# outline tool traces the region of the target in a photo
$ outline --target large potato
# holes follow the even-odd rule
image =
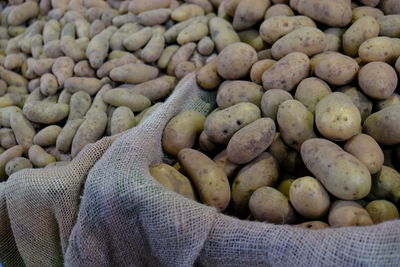
[[[287,91],[291,91],[298,83],[309,75],[310,65],[310,61],[307,55],[303,53],[297,52],[293,52],[280,59],[280,60],[271,67],[266,70],[263,74],[262,78],[263,84],[264,89],[283,89]]]
[[[361,7],[357,7],[352,10],[352,22],[354,22],[360,18],[367,16],[370,16],[376,19],[380,18],[378,17],[384,16],[384,14],[380,9],[367,6],[359,6]]]
[[[361,131],[361,116],[357,108],[352,101],[345,93],[335,92],[321,99],[317,105],[315,111],[315,121],[319,132],[327,138],[333,140],[347,140]]]
[[[359,65],[357,63],[353,58],[337,53],[333,53],[331,54],[325,55],[322,59],[318,61],[315,67],[315,73],[318,77],[327,82],[333,85],[343,85],[347,84],[352,81],[355,77],[359,69]]]
[[[379,24],[380,34],[382,36],[395,37],[399,37],[400,35],[400,14],[395,15],[380,16],[377,20]]]
[[[275,121],[277,116],[278,109],[281,103],[286,102],[284,101],[293,99],[292,95],[286,91],[281,89],[270,89],[263,94],[261,101],[261,109],[265,117],[269,117]]]
[[[200,199],[203,203],[214,207],[221,211],[227,208],[230,201],[231,195],[229,183],[227,177],[222,169],[216,165],[213,161],[201,152],[188,148],[183,148],[178,155],[178,160],[180,165],[185,173],[194,184],[199,195]]]
[[[62,120],[67,117],[69,111],[69,107],[67,104],[53,103],[41,101],[34,101],[25,104],[23,110],[24,115],[31,121],[34,122],[46,124],[53,124]]]
[[[363,62],[383,61],[384,62],[394,62],[400,55],[400,41],[396,38],[391,38],[383,36],[375,37],[367,40],[362,43],[359,48],[359,56]]]
[[[388,201],[384,200],[377,200],[370,202],[365,208],[368,213],[375,224],[380,223],[385,221],[394,220],[399,218],[399,212],[395,205],[392,203]]]
[[[224,48],[220,53],[217,58],[217,70],[219,75],[225,79],[229,80],[238,79],[248,74],[252,66],[257,60],[257,54],[254,48],[247,44],[243,43],[234,43]]]
[[[236,132],[232,137],[229,142],[227,146],[226,152],[229,160],[234,163],[238,164],[242,164],[247,163],[254,159],[264,151],[270,146],[273,140],[275,133],[275,124],[273,120],[269,118],[261,118],[249,124]]]
[[[225,82],[219,87],[216,99],[218,106],[223,109],[242,102],[249,102],[259,106],[264,92],[263,88],[261,86],[251,82],[245,81],[231,81],[229,82]]]
[[[328,220],[331,227],[357,226],[364,226],[373,225],[373,221],[367,211],[360,205],[356,202],[352,201],[346,201],[338,200],[333,203],[330,211]]]
[[[284,4],[275,4],[270,7],[269,7],[265,13],[264,20],[274,16],[293,16],[295,15],[293,11],[288,5]]]
[[[233,25],[234,29],[238,31],[243,30],[249,28],[255,24],[264,17],[265,12],[267,8],[271,5],[269,0],[262,1],[256,0],[248,0],[246,1],[240,1],[238,5],[235,10],[233,21]]]
[[[194,145],[197,138],[203,130],[205,120],[205,116],[198,112],[191,110],[187,110],[189,111],[184,111],[173,117],[167,124],[163,132],[162,140],[162,144],[163,148],[167,153],[175,156],[184,148],[190,148]]]
[[[345,151],[351,154],[361,161],[369,170],[371,174],[377,173],[382,167],[384,160],[384,155],[382,150],[373,138],[368,135],[364,134],[358,134],[347,141],[344,147]]]
[[[303,80],[298,85],[295,93],[294,98],[302,103],[310,112],[314,113],[316,106],[321,99],[330,94],[331,94],[331,90],[328,84],[321,80],[315,77],[311,77]]]
[[[301,155],[305,165],[324,186],[328,192],[341,199],[346,200],[354,200],[363,198],[368,194],[371,188],[371,176],[368,169],[356,158],[343,150],[337,145],[327,140],[318,138],[314,138],[304,142],[301,148]]]
[[[278,164],[274,158],[270,153],[264,152],[255,159],[249,163],[244,166],[237,174],[232,184],[232,201],[235,211],[242,215],[246,214],[248,210],[249,204],[249,200],[253,192],[259,188],[263,186],[273,186],[277,180],[279,175]]]
[[[367,134],[373,137],[379,144],[388,145],[393,145],[400,144],[400,105],[394,105],[386,108],[382,110],[372,114],[364,121],[363,127],[363,131]]]

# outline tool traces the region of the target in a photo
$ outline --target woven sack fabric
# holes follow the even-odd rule
[[[63,256],[67,248],[69,236],[76,220],[82,191],[87,174],[91,168],[116,137],[107,137],[93,144],[87,145],[71,163],[66,166],[41,169],[32,169],[22,170],[10,176],[8,180],[0,186],[0,262],[9,263],[5,266],[21,266],[21,262],[12,239],[14,238],[19,252],[26,266],[63,266]],[[3,207],[6,199],[7,210]],[[9,222],[5,221],[8,213]],[[5,231],[5,239],[3,239],[3,231]],[[8,227],[11,226],[12,234]]]
[[[168,100],[153,113],[143,124],[128,131],[115,141],[98,162],[92,168],[87,179],[77,221],[72,231],[65,259],[65,266],[296,266],[398,266],[400,262],[400,220],[384,223],[370,227],[350,227],[319,230],[308,230],[286,225],[274,225],[266,223],[244,221],[218,213],[215,209],[185,198],[163,187],[153,179],[149,172],[149,166],[166,159],[161,147],[162,131],[169,119],[182,110],[193,109],[207,114],[215,107],[215,96],[198,88],[193,74],[187,76],[182,80]]]

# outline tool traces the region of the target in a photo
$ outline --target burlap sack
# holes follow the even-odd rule
[[[306,265],[319,266],[398,266],[400,262],[400,221],[393,221],[370,227],[354,227],[310,231],[289,226],[281,226],[264,223],[243,221],[220,214],[214,209],[185,198],[164,188],[151,177],[148,169],[149,165],[161,162],[164,156],[161,147],[161,138],[163,129],[168,120],[180,111],[190,108],[206,113],[212,109],[214,102],[212,95],[201,90],[196,86],[194,76],[190,75],[184,79],[165,103],[139,127],[134,128],[117,139],[90,171],[86,183],[77,221],[71,234],[65,260],[66,266],[242,266],[302,266]]]

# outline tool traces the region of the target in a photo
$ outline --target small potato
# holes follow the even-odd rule
[[[278,178],[279,174],[278,169],[278,165],[276,161],[273,156],[266,152],[264,152],[252,161],[244,166],[236,175],[232,185],[232,201],[235,211],[241,215],[247,214],[249,205],[249,200],[253,192],[259,188],[265,186],[270,186],[274,185]]]
[[[222,110],[217,111],[209,115],[206,120],[204,125],[204,129],[205,133],[209,138],[210,140],[219,144],[227,144],[235,132],[261,117],[260,110],[257,106],[251,103],[239,103],[237,104]]]
[[[172,57],[176,52],[179,48],[179,46],[177,45],[170,45],[165,48],[157,62],[157,67],[161,69],[166,69]]]
[[[218,87],[222,81],[222,80],[217,71],[217,59],[216,57],[212,59],[208,62],[208,63],[198,70],[196,74],[196,80],[198,85],[202,88],[206,90],[212,90]]]
[[[277,119],[282,139],[286,144],[298,151],[300,150],[300,148],[304,141],[316,137],[316,135],[313,130],[314,126],[314,116],[303,104],[296,100],[287,100],[278,106]]]
[[[358,109],[360,113],[362,122],[371,114],[373,105],[371,101],[359,90],[355,87],[350,86],[346,86],[341,88],[337,91],[340,92],[345,93],[351,99],[354,104]]]
[[[178,155],[178,161],[183,170],[194,184],[199,195],[201,201],[207,205],[212,206],[221,211],[227,208],[231,197],[229,182],[223,170],[216,165],[212,160],[202,153],[189,148],[183,148]]]
[[[264,47],[264,42],[260,35],[258,30],[253,29],[249,29],[238,33],[238,34],[240,38],[241,42],[246,43],[253,47],[256,51],[258,51],[262,50],[265,46]]]
[[[308,176],[296,179],[290,186],[290,201],[296,211],[301,215],[307,218],[311,219],[315,219],[320,218],[327,214],[330,206],[330,202],[329,195],[321,184],[315,178]]]
[[[274,120],[276,120],[279,105],[287,100],[289,100],[293,99],[291,95],[287,91],[280,89],[270,89],[263,94],[261,101],[261,109],[265,117],[268,117]]]
[[[157,61],[159,59],[163,52],[165,44],[165,41],[163,35],[158,33],[153,35],[152,37],[146,45],[141,52],[141,58],[143,61],[148,63]]]
[[[315,110],[315,121],[319,132],[328,139],[341,141],[346,140],[359,133],[361,128],[361,116],[357,108],[352,101],[345,93],[335,92],[330,94],[319,101]]]
[[[228,179],[232,179],[237,173],[241,166],[230,161],[229,160],[226,153],[226,150],[223,150],[214,157],[213,160],[216,164],[219,167],[223,169],[228,178]],[[206,152],[210,152],[208,151],[206,150]]]
[[[74,67],[74,72],[75,76],[80,77],[95,77],[95,71],[90,65],[89,61],[85,60],[84,60],[77,62],[75,66]]]
[[[373,176],[373,183],[371,193],[374,198],[381,199],[388,199],[397,204],[400,199],[400,174],[394,169],[384,165],[378,173]]]
[[[137,16],[139,23],[145,26],[150,26],[163,24],[164,23],[170,18],[171,10],[167,8],[162,8],[158,9],[150,10],[142,12]]]
[[[293,52],[301,52],[309,56],[320,53],[325,49],[326,45],[325,34],[317,28],[313,27],[303,27],[294,30],[284,36],[278,40],[273,44],[271,49],[272,55],[274,59],[279,59]]]
[[[198,16],[202,16],[204,15],[204,11],[200,6],[192,4],[182,4],[177,8],[172,11],[171,16],[172,19],[179,22],[184,21],[190,18]]]
[[[16,6],[12,9],[11,10],[7,17],[7,20],[8,24],[14,26],[22,24],[28,20],[35,17],[39,14],[40,11],[38,3],[34,1],[28,1],[20,5]]]
[[[249,124],[236,132],[231,138],[227,146],[226,150],[228,159],[232,162],[238,164],[244,164],[250,162],[258,156],[270,146],[273,140],[275,133],[275,124],[273,120],[269,118],[261,118]]]
[[[306,222],[296,225],[296,226],[301,228],[317,230],[322,229],[329,228],[329,225],[321,221],[308,221],[310,222]]]
[[[198,52],[202,55],[207,56],[211,55],[214,50],[215,46],[214,42],[210,37],[206,36],[205,36],[198,42],[197,47]]]
[[[277,190],[271,187],[265,186],[257,189],[251,196],[249,202],[249,207],[254,218],[259,221],[263,221],[271,223],[281,224],[286,223],[292,223],[295,219],[295,213],[288,200],[284,195]]]
[[[331,208],[329,214],[328,220],[331,227],[357,226],[366,226],[374,224],[370,216],[366,210],[361,207],[358,203],[353,201],[348,201],[338,200],[333,203]]]
[[[10,176],[14,173],[20,170],[24,169],[33,168],[33,166],[31,162],[27,158],[21,157],[18,157],[14,158],[9,161],[8,162],[5,167],[5,171],[8,176]]]
[[[76,120],[71,120],[66,123],[57,137],[56,144],[56,148],[62,152],[66,153],[70,152],[73,139],[77,131],[84,120],[85,119],[74,119]]]
[[[284,196],[290,200],[290,190],[291,184],[296,180],[294,179],[285,179],[276,187]]]
[[[104,102],[117,107],[121,106],[125,106],[130,108],[133,112],[138,112],[143,110],[151,105],[151,104],[150,100],[146,97],[132,92],[127,89],[123,88],[116,88],[114,89],[109,91],[104,94],[103,97]]]
[[[4,181],[7,177],[6,168],[7,163],[13,159],[19,157],[21,157],[24,152],[24,148],[22,145],[18,145],[10,148],[0,154],[0,181]]]
[[[356,158],[343,150],[337,145],[327,140],[318,138],[313,138],[304,142],[301,148],[301,155],[304,163],[307,168],[324,186],[327,191],[340,199],[347,200],[355,200],[363,198],[370,192],[371,186],[371,176],[368,169]]]
[[[250,72],[250,76],[251,80],[255,83],[260,84],[262,83],[262,76],[265,71],[271,67],[276,63],[276,61],[271,59],[263,59],[265,60],[260,60],[253,64],[251,69]]]
[[[265,13],[264,20],[274,16],[293,16],[295,15],[293,11],[288,5],[284,4],[277,4],[270,6]]]
[[[364,93],[373,98],[378,99],[385,99],[392,95],[397,87],[398,82],[398,78],[395,69],[388,64],[383,62],[371,62],[362,67],[358,75],[358,81],[360,86]]]
[[[304,54],[299,52],[293,52],[280,59],[280,60],[271,67],[266,70],[263,74],[262,78],[263,84],[264,89],[283,89],[287,91],[291,90],[303,79],[308,76],[309,72],[310,61],[308,57]]]
[[[161,184],[167,188],[192,200],[196,200],[195,194],[192,186],[188,178],[182,174],[174,168],[166,164],[162,163],[150,167],[150,172],[153,177]]]
[[[110,132],[111,130],[111,135],[115,135],[131,128],[135,125],[135,119],[134,114],[130,108],[122,106],[124,107],[120,107],[116,108],[112,114],[111,119],[111,126]]]
[[[10,119],[11,129],[12,129],[18,144],[23,146],[26,152],[33,143],[33,139],[36,133],[32,125],[28,120],[22,113],[23,112],[15,112],[11,114]]]
[[[31,121],[34,122],[46,124],[54,124],[64,119],[68,116],[69,110],[69,106],[66,104],[54,103],[41,101],[33,101],[25,104],[23,110],[24,115]]]
[[[394,220],[399,218],[399,212],[395,205],[392,203],[388,201],[384,200],[377,200],[370,202],[365,208],[365,209],[369,214],[375,225],[376,224],[386,221]]]
[[[175,84],[175,82],[176,78],[172,76],[165,76],[167,75],[145,82],[139,84],[129,89],[131,92],[136,93],[142,95],[146,97],[151,101],[157,101],[166,97],[170,94]]]
[[[213,18],[209,21],[209,26],[212,40],[216,43],[215,44],[217,52],[221,52],[223,49],[231,44],[235,43],[240,42],[240,39],[238,35],[234,30],[231,24],[227,21],[221,18],[217,17]]]
[[[110,78],[115,81],[129,83],[140,83],[156,78],[158,75],[158,69],[154,67],[148,65],[142,64],[134,64],[126,64],[122,66],[113,69],[110,73]]]
[[[171,119],[167,124],[163,132],[162,140],[162,144],[163,148],[167,153],[172,155],[177,156],[180,150],[184,148],[192,148],[196,140],[200,134],[203,130],[205,120],[205,116],[198,112],[193,110],[189,110],[180,113]]]
[[[8,149],[16,145],[18,145],[17,144],[14,133],[13,133],[12,129],[6,128],[1,128],[0,131],[0,144],[2,148]]]
[[[270,5],[270,1],[248,0],[246,1],[240,1],[236,7],[234,16],[233,21],[233,26],[235,30],[239,31],[247,29],[256,24],[260,20],[264,17],[265,12]]]
[[[41,76],[40,81],[40,90],[43,95],[47,96],[51,96],[56,94],[58,88],[58,84],[57,79],[54,75],[49,73],[45,73],[45,74]]]
[[[196,44],[192,42],[184,45],[179,48],[173,55],[168,63],[167,72],[168,75],[175,75],[175,70],[178,64],[185,61],[188,61],[192,55],[196,48]]]
[[[338,27],[342,27],[347,26],[351,22],[352,14],[351,5],[351,1],[345,0],[338,0],[334,1],[328,0],[290,0],[290,7],[295,10],[301,14],[320,22],[329,26]]]
[[[273,143],[271,145],[268,150],[278,161],[281,167],[286,171],[290,173],[296,174],[300,167],[304,166],[303,165],[300,154],[295,150],[291,148],[283,142],[282,137],[281,139],[281,134],[277,132],[275,135]],[[289,196],[285,195],[285,196],[289,198]]]
[[[91,98],[89,94],[83,91],[78,91],[72,95],[69,104],[69,108],[70,112],[69,113],[68,120],[80,119],[84,118],[84,117],[86,113],[89,109],[92,103],[92,102]]]
[[[384,160],[384,155],[382,150],[373,138],[368,135],[364,134],[358,134],[347,141],[343,149],[354,156],[358,159],[367,167],[371,174],[377,173],[382,167]]]
[[[194,23],[196,24],[191,24],[189,25],[180,32],[177,38],[177,40],[178,44],[182,45],[191,42],[196,42],[200,40],[208,34],[208,27],[206,24],[202,23]]]
[[[299,28],[304,27],[316,27],[315,23],[310,18],[303,16],[291,16],[293,17],[285,16],[275,16],[267,19],[261,24],[260,29],[260,34],[264,41],[270,44],[272,44],[280,38],[285,35]]]
[[[352,22],[354,22],[360,18],[362,17],[369,16],[373,17],[373,18],[377,19],[382,16],[384,16],[384,14],[380,9],[366,6],[359,6],[361,7],[357,7],[352,10]]]
[[[314,113],[316,106],[321,99],[330,94],[331,94],[331,90],[328,84],[323,81],[319,79],[314,77],[310,77],[305,79],[301,81],[296,90],[294,98],[302,103],[310,112]]]
[[[350,83],[355,77],[359,69],[359,65],[357,63],[353,58],[337,53],[333,53],[324,56],[322,60],[318,61],[315,67],[315,73],[318,77],[327,82],[333,85],[344,85]]]
[[[386,108],[382,110],[372,114],[365,119],[363,127],[363,132],[373,137],[379,144],[388,145],[393,145],[400,144],[400,125],[399,127],[400,119],[400,105],[394,105]]]
[[[63,86],[65,81],[69,78],[73,76],[74,61],[70,58],[66,57],[60,57],[56,59],[55,58],[54,63],[53,63],[51,68],[53,73],[57,78],[57,79],[59,86]]]
[[[29,157],[29,159],[35,167],[42,168],[46,166],[51,163],[56,162],[56,158],[53,156],[47,153],[44,149],[37,145],[32,145],[34,146],[31,146],[28,153]]]
[[[51,146],[56,144],[56,140],[62,129],[58,126],[56,125],[53,125],[46,127],[41,130],[35,135],[33,139],[33,143],[36,145],[42,146]]]
[[[194,17],[182,22],[176,24],[172,26],[164,33],[164,37],[167,43],[173,43],[177,41],[177,38],[180,32],[185,28],[191,24],[200,22],[203,23],[208,23],[209,19],[208,17],[204,16],[196,16],[198,17]]]
[[[223,109],[234,105],[243,102],[249,102],[259,106],[264,92],[263,88],[261,86],[251,82],[245,81],[231,81],[229,82],[224,82],[219,88],[216,100],[218,107]]]
[[[396,38],[391,38],[383,36],[375,37],[367,40],[362,43],[359,48],[359,56],[363,62],[381,61],[390,63],[395,61],[400,55],[400,41]]]

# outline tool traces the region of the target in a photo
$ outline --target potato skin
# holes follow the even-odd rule
[[[221,211],[225,210],[229,203],[231,196],[229,182],[223,170],[217,166],[214,162],[201,152],[187,148],[183,148],[178,154],[178,161],[183,170],[188,176],[195,186],[199,195],[201,201],[207,205],[212,206]]]
[[[264,152],[252,161],[244,166],[237,174],[234,179],[232,185],[232,201],[235,211],[242,215],[246,214],[248,210],[249,205],[249,200],[253,192],[259,188],[263,186],[271,186],[275,184],[277,180],[279,175],[278,164],[274,157],[270,153]]]
[[[377,200],[370,202],[365,208],[365,209],[369,214],[371,218],[375,224],[380,223],[386,221],[394,220],[399,218],[399,212],[395,205],[392,203],[386,200]]]
[[[388,62],[390,63],[395,61],[400,55],[400,41],[395,38],[391,38],[383,36],[378,36],[380,37],[375,37],[367,40],[362,43],[359,48],[359,56],[363,62],[368,62],[379,61]]]
[[[206,90],[212,90],[218,87],[222,81],[222,80],[217,71],[217,59],[216,57],[212,59],[208,62],[208,63],[198,70],[196,74],[196,80],[198,85],[202,88]]]
[[[16,157],[9,161],[8,162],[5,167],[5,172],[6,172],[8,176],[10,176],[14,173],[20,170],[29,168],[33,168],[33,166],[31,162],[26,158],[22,157]]]
[[[400,173],[394,169],[390,167],[383,165],[380,171],[373,176],[373,183],[372,187],[371,194],[374,198],[381,199],[390,199],[393,203],[397,203],[400,199]]]
[[[348,201],[338,200],[333,203],[328,217],[329,223],[331,227],[357,226],[364,226],[373,225],[373,221],[367,211],[363,208],[358,203],[353,201]]]
[[[262,76],[264,72],[274,64],[276,63],[276,61],[271,59],[263,59],[265,60],[260,60],[253,64],[253,65],[250,71],[250,75],[251,81],[255,83],[260,84],[262,83]]]
[[[265,12],[270,4],[269,0],[262,1],[256,0],[248,0],[246,1],[240,1],[238,5],[235,10],[235,14],[233,20],[233,26],[235,30],[239,31],[244,30],[251,27],[264,17]]]
[[[195,194],[192,186],[188,178],[182,174],[174,168],[167,164],[161,163],[150,167],[150,174],[161,184],[167,188],[192,200],[196,200]]]
[[[341,88],[337,91],[340,92],[345,93],[351,99],[354,104],[358,109],[360,113],[362,122],[370,115],[372,110],[373,106],[372,102],[359,90],[355,87],[349,86],[345,86]]]
[[[327,138],[333,140],[346,140],[360,132],[361,126],[361,116],[357,108],[346,94],[338,92],[334,92],[320,100],[316,107],[315,114],[315,121],[319,132]]]
[[[180,113],[172,118],[167,124],[163,132],[162,140],[162,144],[163,148],[167,153],[175,156],[184,148],[192,148],[197,138],[203,130],[206,117],[199,112],[191,110],[189,110]]]
[[[322,60],[318,61],[315,67],[315,72],[316,76],[329,83],[333,85],[343,85],[347,84],[352,81],[355,77],[359,69],[359,65],[357,63],[353,58],[337,53],[328,54],[324,56]]]
[[[324,139],[314,138],[304,142],[301,148],[301,155],[305,165],[324,186],[328,192],[341,199],[346,200],[354,200],[363,198],[370,192],[371,186],[371,176],[367,168],[356,158],[343,150],[334,143]]]
[[[226,153],[226,150],[223,150],[214,157],[213,160],[216,164],[219,167],[223,169],[229,180],[230,179],[234,177],[232,176],[235,176],[237,172],[240,168],[241,166],[230,161],[229,160]],[[209,152],[211,151],[206,151]]]
[[[361,7],[357,7],[352,10],[352,22],[354,22],[360,18],[362,17],[369,16],[373,17],[373,18],[377,19],[382,16],[384,16],[384,14],[381,10],[377,8],[373,8],[368,6],[359,6]]]
[[[213,17],[215,18],[210,19],[209,24],[210,31],[212,39],[215,43],[215,45],[217,52],[221,52],[223,49],[231,44],[238,42],[240,42],[240,39],[238,35],[234,30],[231,24],[227,21],[223,19],[218,17]]]
[[[400,144],[400,105],[394,105],[386,108],[370,115],[364,122],[363,128],[363,132],[373,137],[379,144],[386,145],[393,145]]]
[[[287,100],[292,100],[293,98],[291,94],[286,91],[282,89],[270,89],[263,94],[261,101],[261,109],[264,116],[272,119],[275,121],[277,117],[277,113],[278,111],[279,105]]]
[[[60,133],[62,129],[58,126],[56,125],[52,125],[47,127],[46,127],[39,131],[35,136],[33,140],[34,144],[41,146],[48,146],[55,145],[56,143],[57,138]]]
[[[371,174],[377,173],[382,167],[384,160],[384,155],[382,150],[374,139],[368,135],[364,134],[358,134],[347,141],[344,147],[344,150],[359,159],[369,170]]]
[[[236,132],[232,137],[229,142],[226,150],[228,158],[231,162],[238,164],[242,164],[247,163],[254,159],[269,147],[273,141],[274,135],[276,130],[274,121],[269,118],[261,118],[244,127]]]
[[[228,81],[230,82],[225,82],[219,87],[216,100],[219,107],[223,109],[242,102],[249,102],[254,104],[260,106],[261,99],[264,92],[263,88],[259,85],[248,81]]]
[[[310,112],[314,113],[316,106],[320,100],[331,93],[331,90],[328,84],[321,80],[315,77],[307,78],[300,82],[296,89],[295,93],[294,98],[302,103]]]

